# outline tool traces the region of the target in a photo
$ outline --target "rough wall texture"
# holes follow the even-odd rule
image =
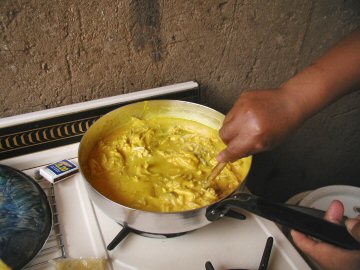
[[[227,111],[242,90],[276,86],[310,63],[343,36],[360,25],[360,2],[356,0],[307,0],[295,1],[273,0],[219,0],[203,1],[115,0],[93,1],[1,0],[0,5],[0,116],[4,117],[163,85],[196,79],[206,91],[207,104],[223,112]],[[356,142],[358,154],[360,138],[359,129],[352,126],[359,123],[360,95],[355,93],[350,97],[346,97],[309,121],[299,133],[286,144],[273,152],[260,155],[254,167],[260,166],[254,174],[260,181],[249,180],[254,192],[278,194],[277,198],[284,198],[300,190],[312,188],[323,184],[328,174],[310,173],[316,169],[332,166],[337,167],[338,158],[354,158],[355,152],[352,142]],[[296,181],[306,178],[308,182],[317,184],[285,186],[290,176]],[[349,167],[356,161],[360,165],[358,157],[354,162],[343,164],[344,168],[349,169],[353,178],[360,175],[359,169]],[[328,161],[330,149],[340,154]],[[260,182],[269,178],[282,186],[283,190],[269,180],[265,184]],[[313,152],[317,153],[315,161],[307,157]],[[289,158],[293,159],[290,167]],[[341,174],[342,168],[335,175]],[[271,159],[272,168],[268,166]],[[331,143],[330,147],[323,142]],[[304,166],[304,158],[308,164]]]
[[[7,116],[59,106],[181,81],[196,80],[207,88],[209,105],[226,112],[242,89],[276,86],[310,62],[336,41],[359,24],[360,10],[358,1],[327,0],[275,1],[163,1],[156,0],[118,1],[113,0],[103,1],[12,1],[2,0],[0,4],[0,74],[2,81],[0,88],[1,116]]]

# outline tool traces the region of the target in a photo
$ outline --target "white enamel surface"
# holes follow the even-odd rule
[[[70,144],[66,146],[51,149],[39,152],[29,154],[17,157],[1,160],[1,164],[8,165],[20,170],[24,170],[30,168],[36,167],[40,165],[53,163],[59,161],[63,159],[68,159],[77,158],[78,153],[78,149],[79,143],[73,143],[75,144]]]
[[[320,188],[310,192],[298,203],[302,206],[310,207],[322,210],[327,210],[332,200],[338,200],[343,203],[345,212],[345,216],[353,218],[357,216],[360,212],[355,209],[360,209],[360,188],[352,186],[340,185],[333,185]]]
[[[84,181],[80,173],[56,184],[55,191],[57,206],[67,254],[69,258],[106,257],[109,269],[118,270],[152,270],[167,269],[180,270],[205,269],[205,262],[210,260],[216,269],[242,268],[257,269],[259,265],[267,237],[272,236],[275,240],[268,269],[310,269],[302,258],[276,225],[272,222],[246,212],[247,219],[242,221],[226,217],[200,229],[175,238],[163,239],[149,238],[133,234],[128,235],[113,251],[107,251],[106,247],[120,230],[121,226],[108,217],[91,202],[88,196]],[[39,167],[24,171],[32,176]],[[53,269],[50,265],[42,269]]]
[[[34,121],[39,120],[70,113],[84,111],[103,106],[108,106],[114,104],[126,102],[134,100],[144,99],[158,96],[171,93],[175,93],[180,92],[198,87],[198,83],[192,81],[171,85],[155,88],[109,97],[85,102],[63,106],[56,108],[49,109],[25,114],[8,117],[0,119],[0,128]]]

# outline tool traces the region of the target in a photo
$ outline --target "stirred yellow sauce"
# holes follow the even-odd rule
[[[194,121],[175,118],[157,118],[146,120],[132,118],[130,122],[100,140],[91,152],[88,161],[90,183],[101,193],[112,200],[128,207],[149,211],[160,212],[170,212],[181,211],[199,208],[210,204],[228,195],[236,189],[248,173],[252,157],[242,159],[228,165],[213,182],[209,183],[207,179],[216,163],[215,156],[225,147],[216,130]]]

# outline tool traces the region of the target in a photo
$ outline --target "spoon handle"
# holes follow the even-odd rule
[[[225,162],[218,162],[216,166],[213,168],[211,173],[207,180],[210,183],[218,176],[225,167],[228,164]]]

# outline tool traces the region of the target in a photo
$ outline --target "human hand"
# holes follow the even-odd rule
[[[280,143],[301,125],[304,119],[299,106],[299,100],[292,96],[286,89],[278,88],[274,89],[256,90],[243,92],[239,98],[225,118],[219,135],[227,146],[217,157],[218,162],[231,162],[243,157],[267,150],[270,150]]]
[[[358,29],[302,71],[283,83],[280,88],[250,91],[244,92],[227,115],[219,134],[227,146],[225,150],[220,153],[216,159],[220,162],[234,161],[240,158],[263,151],[271,149],[280,143],[300,126],[304,120],[318,112],[323,108],[347,93],[357,89],[360,84],[360,56],[359,52],[360,38],[360,30]]]
[[[348,250],[337,247],[327,243],[317,241],[297,231],[292,230],[291,233],[294,242],[300,250],[311,258],[323,269],[330,270],[334,269],[339,270],[343,269],[350,270],[360,269],[360,250]],[[340,201],[335,200],[330,205],[324,218],[329,221],[335,223],[340,223],[344,213],[344,207]],[[360,240],[360,218],[359,216],[355,219],[348,219],[345,223],[350,234],[358,241]]]
[[[347,220],[346,223],[347,228],[350,234],[359,242],[360,242],[360,216],[359,214],[356,218],[352,218]]]

